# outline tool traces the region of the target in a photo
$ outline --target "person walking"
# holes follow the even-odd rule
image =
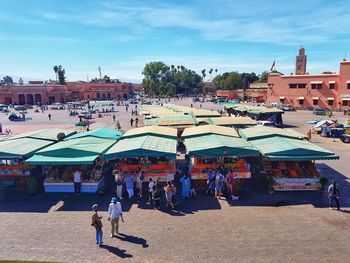
[[[172,185],[170,181],[168,181],[166,186],[164,186],[164,189],[167,203],[167,207],[171,209],[175,208],[174,207],[173,200],[172,194],[173,196],[173,189]]]
[[[116,120],[116,115],[114,113],[112,117],[113,117],[113,122],[117,121]]]
[[[138,170],[138,174],[136,178],[136,187],[138,191],[138,196],[141,197],[142,197],[142,186],[144,178],[143,171],[140,170],[139,172]]]
[[[119,233],[119,220],[120,218],[123,223],[124,221],[122,211],[122,207],[120,202],[118,202],[116,197],[111,198],[111,202],[108,209],[108,220],[111,221],[111,232],[110,237],[113,238],[114,236],[114,232],[117,236]]]
[[[153,197],[152,193],[153,195],[153,190],[155,185],[151,177],[149,180],[148,188],[149,198],[149,199],[147,203],[145,204],[150,205]]]
[[[154,202],[154,205],[156,209],[160,209],[160,202],[161,192],[159,187],[155,186],[153,186],[152,198]]]
[[[94,204],[92,207],[93,212],[91,225],[95,227],[96,233],[96,244],[100,246],[98,247],[101,247],[103,243],[102,239],[103,239],[102,225],[102,221],[100,220],[103,218],[98,215],[99,206],[98,204]]]
[[[138,127],[138,124],[139,120],[136,116],[135,123],[135,127]]]
[[[217,198],[221,198],[221,193],[224,181],[224,177],[221,173],[217,172],[215,178],[215,197]]]
[[[121,126],[119,120],[117,120],[116,125],[117,130],[121,130]]]
[[[331,208],[333,209],[333,201],[335,201],[337,208],[337,210],[340,210],[339,197],[339,190],[337,185],[334,179],[332,183],[328,188],[329,201],[330,207]]]
[[[115,176],[116,188],[116,192],[117,196],[120,200],[124,199],[122,198],[123,182],[123,176],[117,171],[115,171]]]
[[[76,194],[80,194],[81,188],[81,172],[78,170],[76,170],[73,175],[74,175],[74,189]]]
[[[48,119],[51,120],[51,114],[49,112],[48,117]]]
[[[132,117],[130,120],[130,124],[132,128],[133,127],[133,123],[134,121]]]
[[[190,193],[190,189],[191,185],[190,178],[186,175],[185,175],[180,179],[180,183],[182,184],[182,198],[187,198],[188,200]]]
[[[133,176],[129,173],[125,180],[126,187],[128,194],[129,198],[132,198],[134,195],[134,185]]]

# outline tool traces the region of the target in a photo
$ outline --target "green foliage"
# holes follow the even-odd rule
[[[175,67],[174,65],[168,66],[163,62],[159,61],[151,62],[146,64],[143,71],[144,78],[143,81],[143,86],[146,94],[153,96],[173,96],[176,94],[192,94],[202,92],[201,78],[196,72],[179,65]]]
[[[6,77],[3,77],[3,82],[6,84],[13,84],[13,80],[12,77],[8,76],[4,76]]]
[[[226,72],[215,77],[212,82],[213,82],[213,84],[216,89],[229,90],[234,90],[241,89],[245,86],[243,85],[244,83],[241,74],[240,74],[237,72],[229,72],[231,73]]]
[[[282,73],[276,70],[273,70],[269,73],[277,73],[283,75]]]
[[[261,83],[265,83],[269,80],[268,79],[269,72],[265,71],[261,73],[259,77],[259,81],[257,81]]]
[[[60,64],[58,67],[56,64],[53,68],[54,71],[56,75],[56,81],[58,77],[59,84],[62,85],[66,84],[65,79],[65,71]]]

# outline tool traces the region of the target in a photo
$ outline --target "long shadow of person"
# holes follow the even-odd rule
[[[125,250],[119,249],[119,248],[103,244],[101,247],[102,248],[107,250],[111,253],[112,253],[121,258],[130,258],[134,256],[125,252],[127,251]]]
[[[122,241],[124,241],[136,244],[142,245],[143,248],[146,248],[150,245],[148,245],[146,240],[142,238],[130,235],[126,235],[126,234],[119,233],[119,236],[116,237]]]

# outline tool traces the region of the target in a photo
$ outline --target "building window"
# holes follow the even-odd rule
[[[318,99],[313,99],[313,104],[314,106],[318,105]]]
[[[298,88],[301,89],[305,89],[306,88],[306,84],[302,83],[304,84],[298,84]]]
[[[311,88],[314,89],[322,89],[322,84],[311,84]]]
[[[329,106],[333,106],[333,104],[334,100],[328,100],[328,104]]]
[[[329,89],[335,89],[335,83],[330,83],[329,85]]]
[[[297,84],[289,84],[289,88],[293,89],[297,88]]]
[[[283,105],[285,101],[285,99],[284,98],[280,98],[280,101]]]
[[[300,99],[298,100],[299,104],[299,105],[303,105],[304,103],[304,99]]]
[[[347,83],[347,89],[350,89],[350,83]]]
[[[347,100],[343,100],[342,102],[342,106],[349,106],[349,101]]]

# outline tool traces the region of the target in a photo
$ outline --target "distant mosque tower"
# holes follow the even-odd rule
[[[23,80],[20,76],[18,83],[19,85],[23,85]]]
[[[300,55],[296,56],[296,66],[295,75],[304,75],[306,74],[306,70],[307,56],[305,54],[305,50],[302,45],[301,48],[299,50],[299,54]]]

